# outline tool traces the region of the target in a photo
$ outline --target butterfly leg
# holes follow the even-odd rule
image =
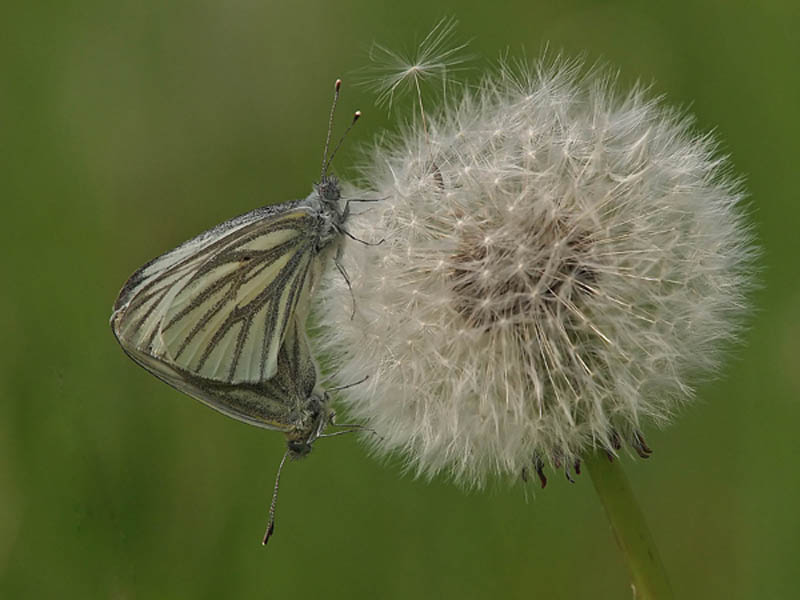
[[[345,229],[340,227],[339,230],[345,235],[351,239],[355,241],[363,244],[367,246],[378,246],[384,243],[385,239],[382,239],[377,242],[369,242],[356,237]]]
[[[379,198],[371,198],[365,199],[355,198],[346,200],[344,209],[343,214],[348,215],[350,214],[350,203],[368,203],[384,201],[388,199],[388,196]]]
[[[353,433],[361,431],[366,431],[371,433],[382,439],[374,429],[357,423],[344,423],[340,424],[335,422],[335,412],[331,409],[329,418],[325,421],[320,421],[320,429],[330,426],[340,428],[342,430],[329,433],[322,433],[319,429],[308,442],[311,443],[319,438],[333,437],[348,433]]]
[[[353,320],[355,316],[356,310],[356,304],[354,296],[350,279],[342,264],[339,261],[338,254],[334,259],[334,263],[337,269],[342,276],[346,283],[351,296],[352,302],[352,307],[351,320]]]
[[[362,424],[352,423],[335,423],[332,414],[329,424],[334,427],[345,428],[340,431],[320,435],[319,437],[331,437],[345,433],[350,433],[362,431],[368,432],[383,440],[382,438],[375,430]]]
[[[352,428],[329,433],[320,434],[317,438],[326,438],[335,437],[343,434],[354,433],[361,430],[361,428]]]
[[[369,375],[367,375],[357,381],[350,383],[342,385],[329,388],[327,390],[328,393],[347,389],[359,385],[369,379]]]

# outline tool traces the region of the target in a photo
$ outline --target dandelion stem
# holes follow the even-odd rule
[[[612,461],[601,451],[587,457],[585,463],[595,488],[603,505],[618,544],[624,555],[630,572],[633,597],[637,600],[660,600],[674,598],[656,546],[647,526],[644,515],[638,505],[618,459]]]

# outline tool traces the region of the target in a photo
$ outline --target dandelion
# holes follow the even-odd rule
[[[409,125],[394,139],[375,147],[362,173],[365,184],[380,201],[350,221],[354,238],[385,241],[377,246],[349,241],[342,260],[349,284],[335,271],[328,274],[318,298],[324,329],[320,347],[333,361],[341,385],[369,376],[364,384],[348,388],[342,397],[349,410],[377,432],[374,443],[381,453],[402,452],[419,475],[446,472],[465,486],[481,486],[495,476],[525,477],[535,471],[545,483],[545,468],[578,469],[582,459],[599,450],[615,455],[623,442],[645,457],[649,451],[642,432],[648,423],[665,424],[694,393],[696,382],[719,369],[722,350],[739,334],[752,283],[754,246],[740,206],[744,192],[710,136],[694,133],[692,119],[661,104],[639,86],[624,94],[615,91],[615,78],[559,59],[548,64],[502,66],[472,89],[429,112],[424,127]],[[390,95],[396,88],[389,78],[383,84]]]
[[[351,219],[341,272],[327,274],[317,298],[323,331],[319,344],[342,385],[369,378],[342,393],[349,411],[377,433],[371,440],[378,453],[403,453],[417,474],[431,476],[444,471],[466,487],[481,487],[491,478],[527,479],[535,472],[544,488],[546,468],[563,470],[570,482],[584,460],[631,572],[631,582],[636,598],[670,598],[670,586],[648,529],[615,457],[624,443],[644,458],[651,454],[642,432],[648,424],[665,425],[693,395],[697,382],[719,370],[723,351],[742,331],[757,253],[741,207],[743,190],[711,136],[696,133],[691,118],[648,96],[641,86],[620,94],[614,77],[559,59],[549,63],[504,65],[426,115],[419,89],[420,73],[405,68],[379,82],[389,99],[403,81],[416,87],[420,115],[393,137],[375,144],[362,170],[363,184],[380,201]],[[380,245],[358,244],[358,240],[383,240]]]

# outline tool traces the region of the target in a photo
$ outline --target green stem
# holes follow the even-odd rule
[[[631,576],[634,596],[635,600],[661,600],[674,598],[655,544],[646,524],[644,515],[638,505],[620,464],[619,457],[612,461],[602,452],[598,452],[584,460],[597,493],[603,505],[618,544],[625,556]]]

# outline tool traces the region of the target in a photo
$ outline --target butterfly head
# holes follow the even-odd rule
[[[306,456],[312,451],[312,446],[310,442],[297,440],[289,440],[287,444],[289,455],[292,460],[296,460]]]
[[[337,206],[341,198],[341,191],[339,181],[337,177],[333,175],[324,175],[319,184],[315,184],[315,190],[324,204]]]
[[[307,456],[311,451],[314,443],[323,433],[326,428],[332,423],[334,416],[334,411],[329,405],[330,398],[327,392],[320,393],[315,391],[311,395],[306,408],[307,412],[303,419],[301,424],[292,431],[287,433],[287,444],[289,457],[294,460]]]
[[[309,198],[313,198],[312,202],[318,206],[322,215],[328,220],[328,224],[331,229],[336,230],[347,218],[349,211],[346,202],[343,208],[341,198],[341,191],[339,179],[335,176],[331,175],[324,175],[319,184],[314,184],[314,190],[312,194]]]

